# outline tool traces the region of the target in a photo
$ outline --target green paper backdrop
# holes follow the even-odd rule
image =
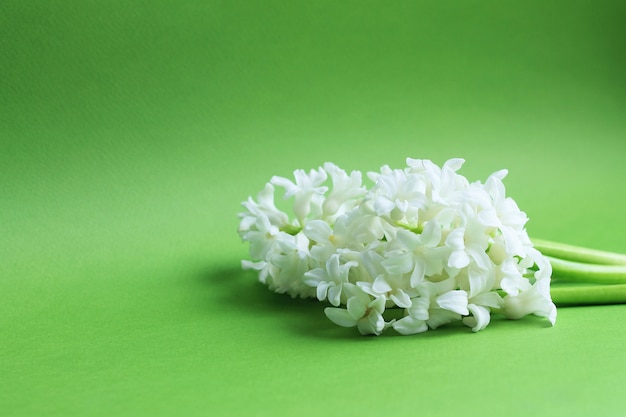
[[[622,1],[137,1],[3,0],[0,4],[0,379],[0,413],[4,416],[244,415],[249,416],[348,415],[496,416],[618,416],[626,410],[626,309],[624,305],[560,309],[555,328],[538,318],[510,321],[497,320],[479,334],[454,326],[411,337],[360,337],[354,329],[337,328],[324,317],[322,304],[272,294],[238,264],[248,253],[236,233],[240,202],[259,191],[272,175],[289,176],[295,168],[309,169],[331,160],[346,169],[373,170],[385,164],[401,166],[407,156],[443,162],[450,157],[467,158],[462,173],[474,181],[508,167],[507,192],[531,218],[528,228],[532,236],[626,253],[625,191],[626,157],[626,4]]]

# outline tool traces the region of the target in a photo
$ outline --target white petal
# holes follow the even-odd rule
[[[464,163],[466,161],[462,158],[454,158],[450,159],[444,163],[443,167],[447,167],[451,169],[452,171],[456,171],[460,169]]]
[[[470,260],[469,256],[467,254],[464,250],[456,250],[450,254],[448,262],[448,267],[456,268],[460,269],[465,267],[469,264]]]
[[[408,210],[409,206],[409,202],[405,200],[396,199],[395,202],[395,204],[400,211],[404,213]]]
[[[505,194],[505,188],[502,179],[509,173],[505,170],[501,170],[493,174],[486,180],[485,184],[485,188],[489,193],[492,197],[495,203],[501,202],[504,198]]]
[[[461,317],[460,315],[451,311],[444,309],[435,308],[430,310],[429,318],[426,322],[430,328],[435,329],[444,324],[459,320]]]
[[[443,246],[434,248],[428,250],[425,255],[421,257],[421,260],[424,264],[425,273],[427,276],[440,275],[442,272],[444,266],[444,262],[445,258],[449,256],[449,249]]]
[[[549,300],[551,300],[550,286],[550,279],[540,279],[542,280],[537,280],[537,281],[534,286],[535,286],[538,292],[545,298]]]
[[[367,305],[363,303],[362,297],[358,296],[353,296],[348,299],[347,304],[347,310],[350,314],[351,317],[355,320],[362,318],[365,314],[367,309]]]
[[[520,291],[524,291],[530,288],[531,286],[530,282],[526,279],[520,276],[521,277],[504,277],[501,281],[500,285],[502,289],[509,295],[513,296],[517,296],[520,292]]]
[[[453,209],[449,207],[442,209],[436,216],[436,218],[440,225],[444,225],[445,226],[449,225],[454,221],[457,216],[457,212]]]
[[[491,271],[477,270],[471,267],[468,273],[470,289],[469,298],[471,298],[476,295],[481,294],[492,289],[492,286],[495,279],[492,275]]]
[[[296,188],[295,184],[290,180],[284,177],[277,176],[273,176],[270,181],[271,184],[279,186],[285,188],[285,189],[289,194],[285,194],[285,198],[287,198],[295,192]]]
[[[449,291],[437,297],[436,301],[437,305],[443,309],[451,311],[461,315],[469,315],[468,307],[468,303],[467,292],[460,290],[452,290],[454,291]]]
[[[262,261],[254,262],[247,260],[242,260],[241,263],[242,269],[246,270],[250,269],[257,270],[257,271],[262,269],[266,267],[267,263],[268,262]]]
[[[302,233],[299,233],[294,236],[295,237],[295,241],[296,249],[299,251],[303,253],[308,253],[309,243],[310,242],[308,238]]]
[[[416,318],[411,316],[407,316],[403,318],[394,322],[392,326],[397,332],[403,335],[408,335],[420,333],[424,332],[428,330],[428,326],[424,320],[419,320]]]
[[[391,294],[390,298],[396,305],[397,306],[403,308],[409,308],[411,305],[411,300],[409,296],[403,291],[400,289],[395,292],[396,293]]]
[[[367,272],[371,277],[376,277],[384,273],[384,269],[381,264],[383,257],[372,250],[366,250],[366,251],[359,253],[361,263]]]
[[[329,285],[327,282],[322,282],[317,286],[316,291],[316,295],[319,301],[322,301],[326,299],[328,291]],[[338,305],[336,304],[332,304],[336,306]]]
[[[329,258],[329,259],[326,264],[326,269],[330,278],[336,279],[340,277],[339,255],[335,254]]]
[[[361,334],[366,335],[372,334],[379,335],[385,327],[385,323],[382,316],[374,313],[358,321],[357,324],[358,329]]]
[[[412,273],[410,277],[410,285],[414,288],[421,284],[424,280],[425,274],[425,270],[424,265],[420,262],[416,262],[415,266]]]
[[[492,292],[488,292],[480,294],[471,298],[471,303],[477,305],[499,309],[503,305],[503,300],[501,296],[495,291],[490,291]]]
[[[472,315],[473,316],[465,317],[463,319],[463,323],[468,326],[471,327],[473,332],[477,332],[485,328],[489,324],[490,320],[490,313],[488,309],[484,307],[473,304],[469,304],[468,308]]]
[[[424,321],[429,319],[429,313],[430,299],[426,297],[419,297],[412,300],[412,304],[408,311],[410,315],[416,318],[416,319]]]
[[[396,275],[401,275],[410,272],[413,268],[413,255],[410,253],[401,253],[397,254],[393,254],[388,258],[382,261],[381,264],[389,274]]]
[[[549,297],[546,297],[542,290],[539,290],[537,286],[534,286],[529,289],[522,291],[516,296],[505,296],[502,312],[507,318],[518,319],[530,314],[548,318],[553,325],[556,319],[556,308]]]
[[[441,227],[438,222],[434,218],[425,224],[422,234],[421,233],[422,244],[426,246],[431,248],[436,246],[440,243],[441,237]]]
[[[369,311],[375,312],[381,314],[384,312],[385,308],[386,301],[386,297],[378,297],[372,301],[368,306],[371,310]]]
[[[401,229],[403,230],[398,230],[396,236],[397,240],[409,250],[412,251],[418,247],[421,243],[418,235],[411,231]]]
[[[475,265],[480,269],[485,270],[493,269],[493,264],[489,256],[484,250],[473,247],[470,253]]]
[[[508,174],[508,170],[506,169],[502,169],[498,171],[497,171],[490,175],[492,176],[499,179],[501,182]]]
[[[304,234],[311,240],[317,242],[328,242],[329,237],[332,233],[332,229],[325,221],[319,220],[310,220],[305,226],[303,230]]]
[[[457,280],[454,278],[449,278],[441,281],[435,282],[428,282],[427,286],[428,294],[433,295],[431,296],[440,295],[452,291],[457,287]]]
[[[407,166],[413,168],[423,169],[423,161],[420,159],[416,159],[408,157],[405,160]]]
[[[501,223],[498,217],[495,209],[487,209],[481,211],[478,215],[478,220],[482,225],[492,227],[499,227]]]
[[[380,197],[375,201],[374,206],[377,215],[380,216],[390,213],[396,206],[394,202],[390,200],[385,197]]]
[[[445,244],[455,250],[465,249],[465,244],[464,240],[465,230],[462,228],[458,228],[450,232],[445,241]]]
[[[517,255],[521,256],[524,255],[524,251],[522,243],[518,236],[518,232],[513,228],[507,226],[503,226],[499,228],[504,238],[506,250],[508,254],[513,256]]]
[[[356,321],[350,316],[347,310],[341,308],[327,307],[324,311],[327,317],[336,324],[343,327],[353,327],[356,325]]]
[[[315,268],[315,269],[308,271],[304,274],[303,279],[304,283],[312,287],[316,287],[323,282],[328,282],[329,278],[325,270],[319,268]]]
[[[341,293],[342,289],[341,285],[333,285],[329,287],[328,292],[328,301],[334,306],[338,306],[340,305]]]
[[[372,289],[378,293],[381,294],[388,293],[386,292],[392,291],[392,287],[389,284],[384,278],[384,276],[380,275],[382,276],[377,277],[372,285]]]
[[[554,326],[556,322],[557,314],[557,310],[555,305],[553,304],[551,309],[547,316],[546,316],[552,325]]]

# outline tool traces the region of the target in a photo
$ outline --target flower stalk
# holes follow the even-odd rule
[[[620,285],[572,286],[563,287],[554,285],[551,289],[551,294],[553,302],[559,307],[572,306],[592,305],[613,304],[621,304],[626,303],[626,284],[618,284]]]
[[[548,257],[552,266],[553,272],[555,279],[562,278],[569,281],[604,284],[626,284],[626,266],[614,265],[609,265],[589,264],[569,261],[551,257]]]
[[[564,260],[583,263],[605,265],[621,265],[626,266],[626,255],[605,251],[587,248],[539,239],[532,239],[534,247],[547,256]]]
[[[539,239],[533,239],[534,247],[539,250],[547,257],[552,267],[552,280],[557,285],[552,285],[550,292],[554,303],[559,307],[572,306],[626,303],[626,255],[617,253],[587,248]]]

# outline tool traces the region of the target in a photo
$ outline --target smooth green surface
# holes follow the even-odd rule
[[[534,237],[625,253],[626,52],[624,45],[624,1],[411,2],[329,1],[4,1],[0,2],[0,225],[0,412],[3,416],[226,415],[617,416],[626,408],[626,305],[560,309],[556,328],[539,319],[497,320],[477,335],[463,327],[446,328],[413,337],[364,337],[326,321],[322,305],[271,294],[238,264],[248,251],[235,234],[240,201],[257,192],[272,175],[288,176],[296,168],[314,168],[328,159],[347,169],[373,170],[384,164],[400,167],[406,156],[442,162],[449,157],[466,157],[465,175],[477,180],[500,168],[508,168],[507,190],[531,219],[528,228]]]

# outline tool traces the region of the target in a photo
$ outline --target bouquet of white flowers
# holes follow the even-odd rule
[[[244,268],[257,270],[261,281],[275,291],[297,297],[315,297],[330,304],[324,311],[329,319],[340,326],[357,327],[360,333],[378,335],[390,327],[404,335],[422,332],[459,319],[477,333],[489,324],[491,313],[498,313],[508,318],[517,319],[529,314],[545,317],[554,325],[556,318],[556,307],[551,298],[550,283],[552,270],[551,259],[543,255],[532,243],[524,227],[528,219],[512,198],[506,196],[503,180],[508,171],[502,170],[491,174],[485,182],[471,182],[457,172],[463,163],[463,159],[451,159],[440,167],[430,161],[408,158],[404,169],[392,169],[387,166],[367,174],[373,184],[369,189],[364,186],[361,172],[348,173],[331,163],[310,172],[295,170],[293,180],[274,176],[255,199],[249,198],[243,204],[245,210],[240,216],[239,235],[250,244],[250,260],[241,261]],[[293,201],[293,214],[289,215],[275,206],[275,187],[284,188],[284,198]],[[560,261],[559,266],[579,271],[582,264]],[[564,247],[544,242],[546,249],[558,251]],[[622,267],[615,267],[613,273],[619,282]],[[565,253],[586,253],[569,248]]]

